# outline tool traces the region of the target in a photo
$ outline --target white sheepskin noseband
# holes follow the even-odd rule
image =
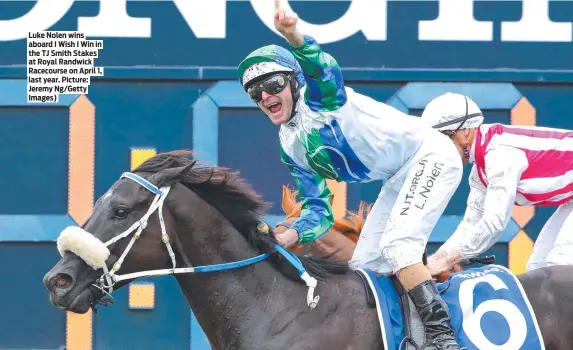
[[[91,234],[79,227],[71,226],[64,229],[61,233],[57,241],[57,247],[60,254],[62,256],[68,251],[72,252],[81,258],[91,267],[95,270],[99,269],[103,267],[110,254],[109,250],[105,244]]]

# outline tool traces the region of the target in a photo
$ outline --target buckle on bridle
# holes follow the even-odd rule
[[[106,272],[98,279],[98,283],[101,288],[108,289],[112,289],[115,285],[117,281],[116,282],[115,276],[108,272]],[[105,284],[108,283],[110,284]]]
[[[96,288],[103,294],[100,298],[95,300],[92,304],[92,308],[95,312],[96,310],[96,305],[108,306],[114,304],[115,301],[113,297],[110,293],[105,290],[105,288],[95,283],[91,285]]]

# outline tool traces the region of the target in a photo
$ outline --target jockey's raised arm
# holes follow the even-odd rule
[[[275,25],[277,29],[287,40],[291,46],[291,50],[294,56],[299,63],[304,74],[305,81],[307,85],[304,95],[304,100],[311,110],[316,111],[333,111],[338,109],[344,105],[347,99],[342,72],[336,60],[330,55],[324,52],[315,39],[308,35],[304,35],[297,29],[296,24],[298,19],[298,15],[291,11],[287,11],[281,7],[280,0],[275,0]]]

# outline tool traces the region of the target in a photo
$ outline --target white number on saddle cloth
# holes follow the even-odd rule
[[[443,295],[443,299],[448,305],[451,314],[452,326],[455,330],[459,344],[467,349],[508,350],[534,350],[545,349],[540,331],[533,311],[526,295],[516,277],[505,267],[497,265],[489,265],[454,274],[446,282],[439,286],[440,291],[449,283],[449,287]]]
[[[459,295],[459,301],[463,314],[463,321],[462,326],[466,334],[473,344],[480,349],[520,349],[526,340],[527,332],[527,326],[525,318],[519,309],[514,304],[507,300],[501,299],[492,299],[485,301],[480,304],[473,311],[474,299],[474,290],[478,283],[486,283],[496,290],[504,289],[508,289],[507,285],[498,277],[494,275],[485,275],[480,277],[464,281],[460,284]],[[493,344],[486,336],[482,330],[481,323],[482,318],[486,312],[497,312],[505,319],[509,327],[509,338],[505,344],[501,345]]]

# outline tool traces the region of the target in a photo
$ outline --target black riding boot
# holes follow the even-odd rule
[[[425,343],[419,350],[459,350],[460,348],[455,339],[454,331],[451,327],[450,323],[451,319],[449,313],[448,307],[439,294],[436,288],[434,281],[428,280],[415,287],[408,293],[416,308],[425,328]]]

